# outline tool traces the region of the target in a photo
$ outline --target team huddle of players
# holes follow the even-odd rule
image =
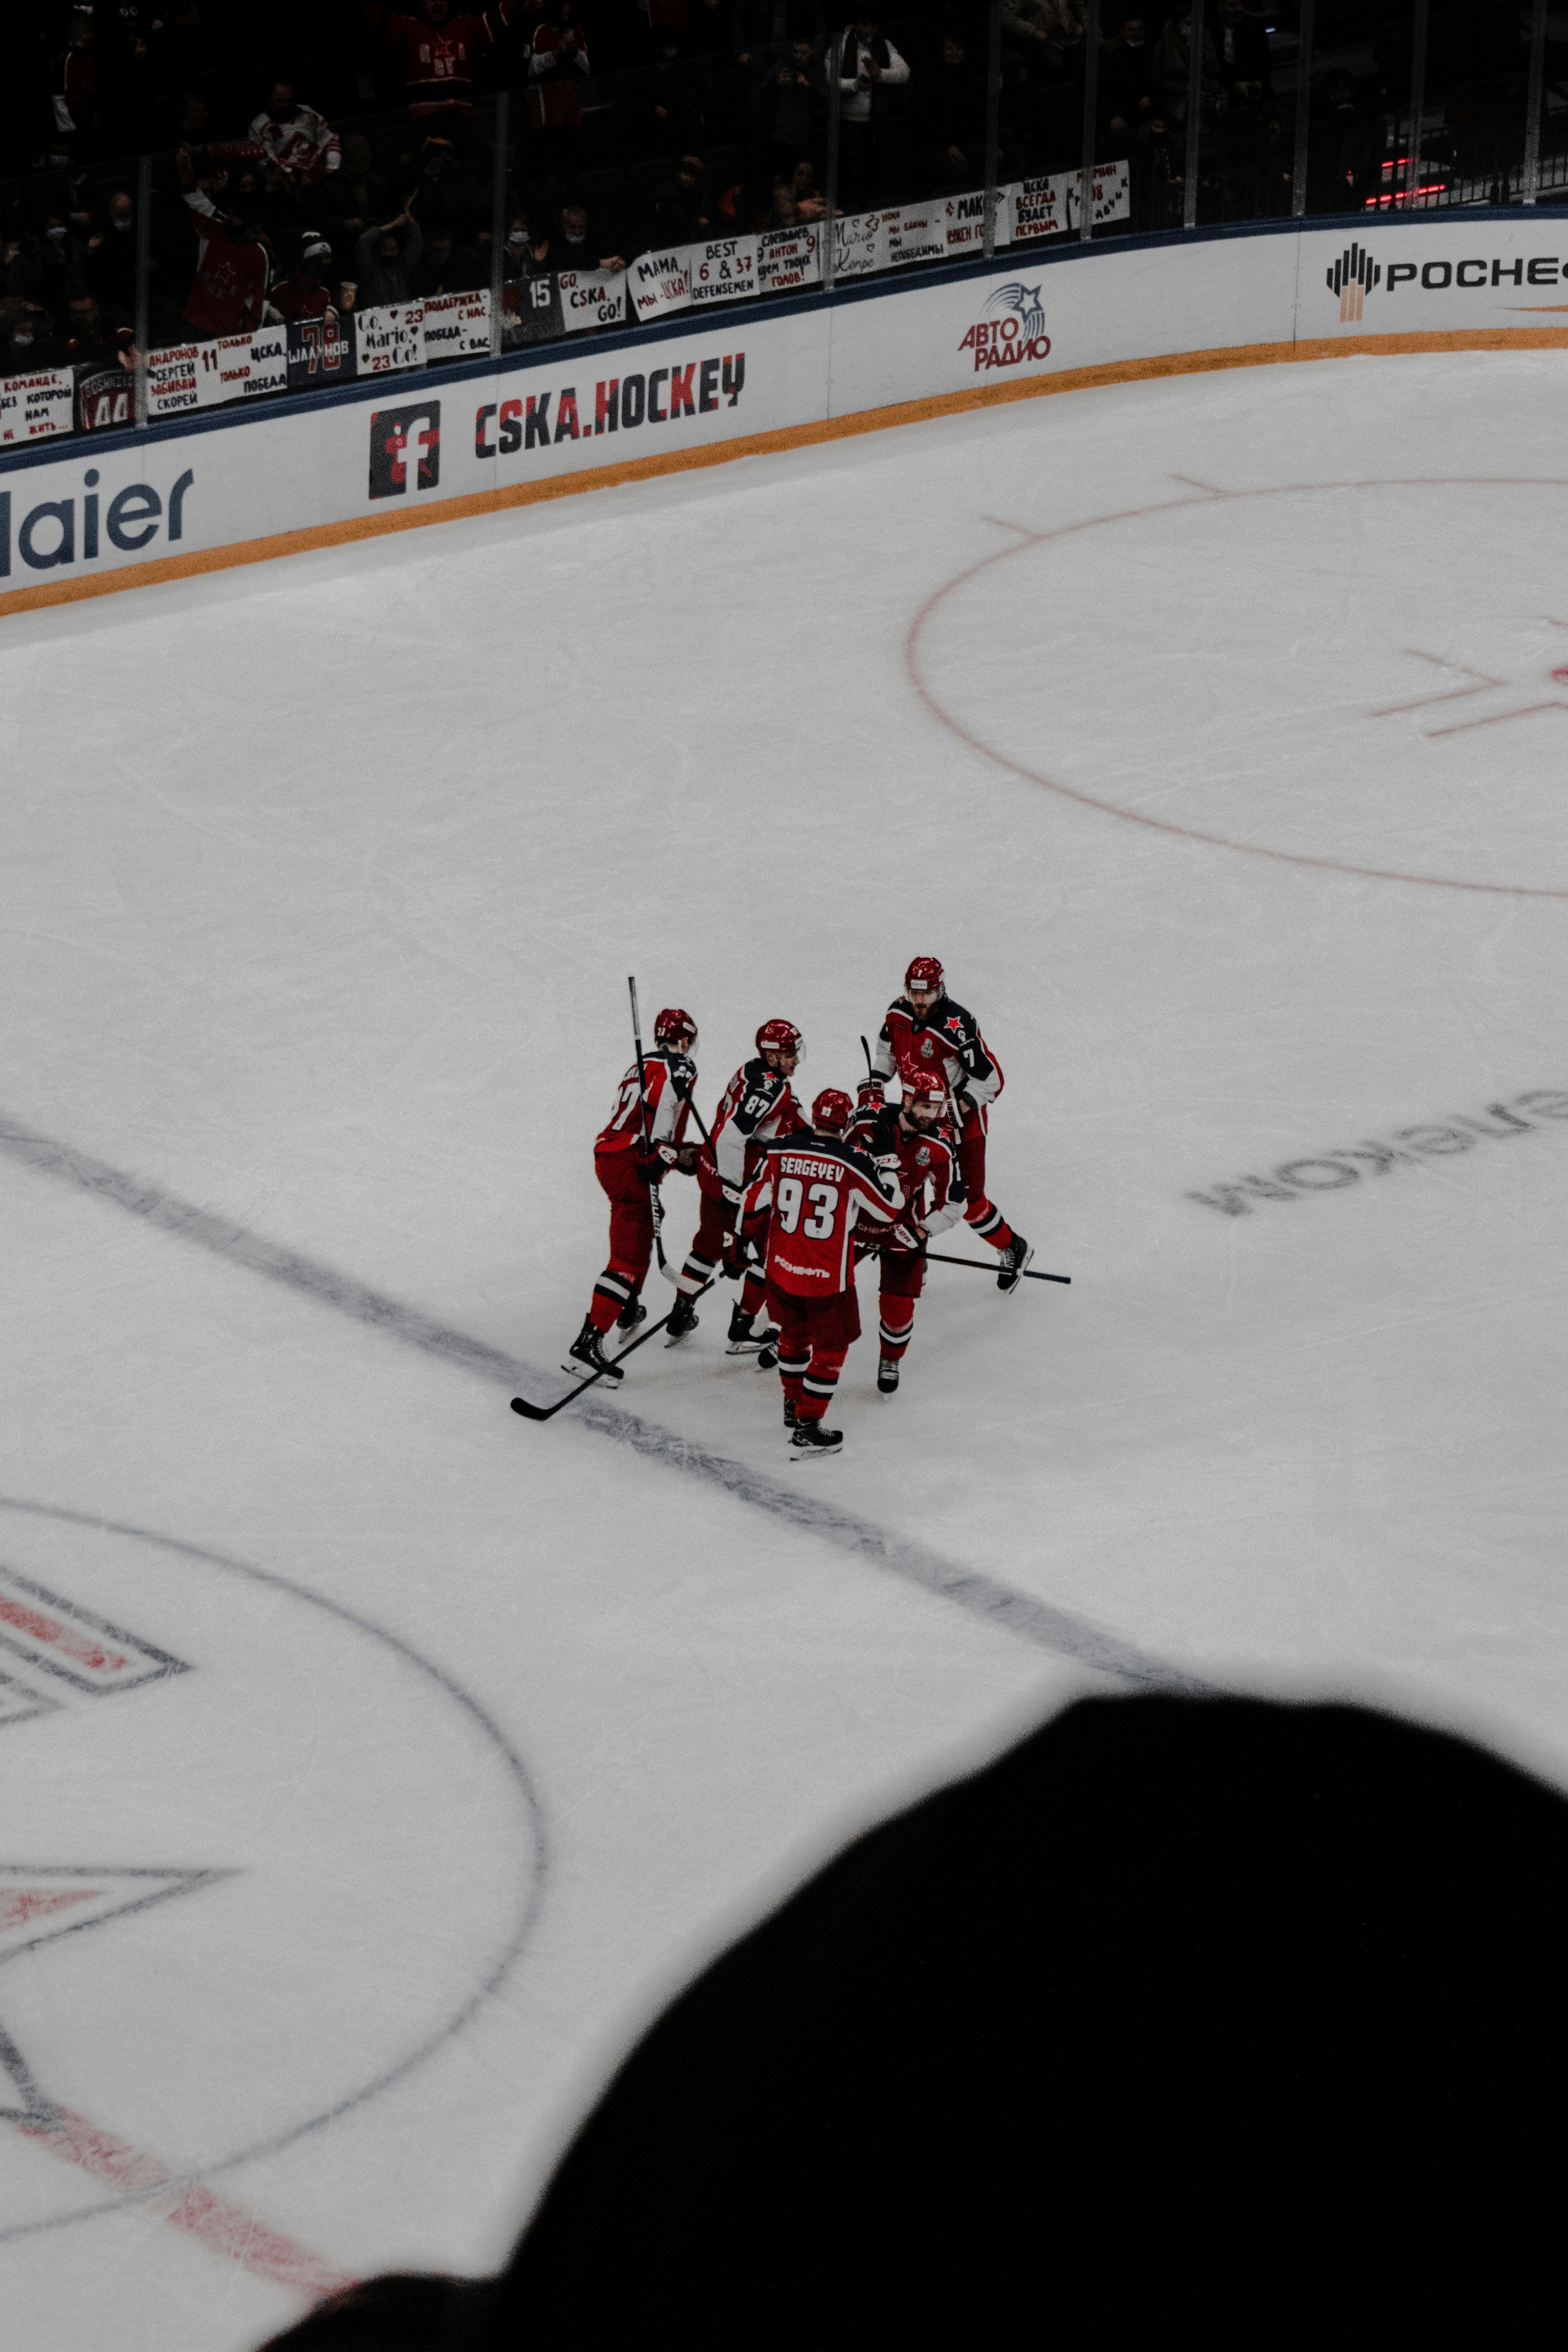
[[[853,1268],[858,1255],[874,1252],[880,1260],[879,1391],[894,1393],[924,1281],[927,1242],[960,1220],[998,1252],[999,1290],[1015,1292],[1033,1251],[985,1195],[985,1157],[989,1109],[1002,1090],[1003,1076],[971,1013],[950,1000],[938,960],[919,956],[907,967],[904,994],[889,1007],[858,1099],[830,1087],[804,1112],[790,1085],[803,1053],[800,1031],[785,1019],[768,1020],[756,1034],[756,1053],[728,1082],[702,1145],[685,1139],[695,1083],[696,1024],[679,1007],[658,1013],[653,1050],[625,1074],[612,1116],[595,1141],[595,1173],[611,1203],[610,1252],[567,1368],[622,1379],[604,1343],[612,1328],[629,1336],[648,1316],[640,1296],[653,1254],[664,1178],[672,1171],[696,1176],[701,1202],[698,1228],[676,1280],[679,1297],[666,1326],[672,1345],[698,1326],[694,1299],[721,1275],[742,1284],[730,1320],[728,1349],[779,1368],[792,1450],[802,1456],[838,1452],[842,1433],[823,1424],[847,1351],[861,1331]],[[885,1083],[897,1079],[898,1103],[885,1101]]]

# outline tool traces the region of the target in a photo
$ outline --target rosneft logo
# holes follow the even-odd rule
[[[1382,281],[1382,268],[1359,244],[1354,243],[1325,273],[1329,290],[1339,297],[1341,322],[1358,321],[1363,318],[1365,296]]]

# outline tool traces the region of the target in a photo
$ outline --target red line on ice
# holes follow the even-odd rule
[[[321,2257],[200,2184],[179,2180],[161,2161],[67,2109],[54,2109],[47,2120],[16,2125],[22,2133],[97,2179],[133,2196],[213,2252],[314,2305],[357,2284],[351,2276],[333,2270]]]

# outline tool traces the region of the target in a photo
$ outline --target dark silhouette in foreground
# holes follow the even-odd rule
[[[862,1837],[699,1978],[632,2053],[567,2152],[507,2272],[497,2281],[378,2280],[275,2340],[291,2352],[427,2352],[654,2340],[705,2344],[1094,2341],[1182,2320],[1254,2340],[1367,2341],[1437,2297],[1453,2320],[1474,2303],[1496,2342],[1554,2276],[1563,2194],[1568,1803],[1511,1766],[1454,1738],[1354,1708],[1155,1697],[1081,1702],[987,1769]]]

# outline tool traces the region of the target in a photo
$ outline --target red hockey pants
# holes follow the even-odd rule
[[[980,1118],[967,1118],[958,1144],[959,1169],[967,1197],[965,1222],[977,1236],[987,1240],[998,1252],[1007,1247],[1015,1236],[1000,1212],[985,1195],[986,1127]]]
[[[588,1316],[597,1332],[607,1331],[629,1304],[636,1298],[648,1270],[653,1245],[653,1224],[647,1183],[637,1176],[635,1150],[595,1152],[595,1174],[611,1204],[609,1261],[594,1286]]]
[[[805,1298],[771,1287],[767,1294],[768,1309],[779,1328],[779,1368],[785,1396],[795,1404],[798,1422],[821,1422],[832,1397],[849,1347],[861,1333],[857,1297],[853,1287],[826,1298]]]

